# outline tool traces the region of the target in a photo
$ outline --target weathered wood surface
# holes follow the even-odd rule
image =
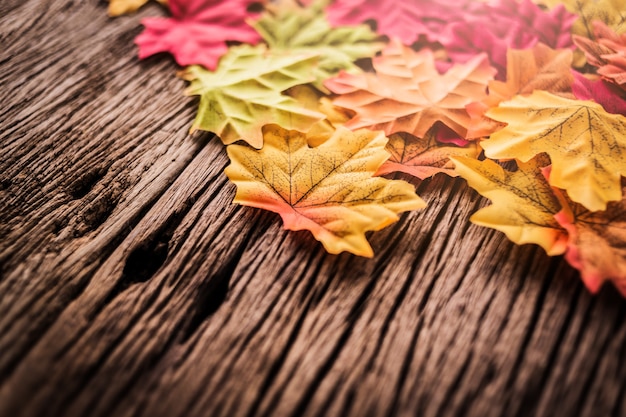
[[[142,17],[160,12],[154,5],[134,16],[108,19],[103,1],[1,0],[0,15],[0,416],[287,416],[470,415],[474,416],[557,415],[626,415],[626,305],[611,287],[592,297],[580,284],[578,274],[559,258],[549,259],[538,247],[512,245],[502,234],[468,224],[469,215],[486,202],[459,180],[440,177],[415,185],[430,205],[425,211],[405,214],[398,223],[370,237],[377,255],[372,261],[347,255],[330,256],[306,233],[285,233],[276,215],[230,205],[235,190],[221,172],[228,163],[223,146],[208,135],[189,138],[187,134],[197,103],[181,94],[185,83],[174,76],[176,65],[164,56],[139,62],[132,42]]]

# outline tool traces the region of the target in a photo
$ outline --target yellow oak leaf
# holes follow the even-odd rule
[[[361,130],[353,132],[341,127],[325,142],[314,148],[308,147],[306,134],[293,130],[287,130],[277,125],[267,125],[263,127],[264,145],[260,150],[241,145],[229,145],[227,150],[231,163],[225,170],[227,176],[237,185],[237,192],[233,202],[276,212],[282,217],[285,228],[291,230],[310,230],[316,239],[322,242],[328,253],[337,254],[345,250],[360,256],[373,257],[373,252],[365,236],[365,232],[378,230],[398,220],[398,213],[425,207],[424,201],[417,196],[413,186],[407,182],[372,176],[389,155],[384,149],[387,141],[383,133]]]
[[[463,147],[438,142],[435,137],[436,126],[431,129],[424,138],[419,138],[407,133],[398,133],[390,135],[387,150],[391,153],[391,157],[378,170],[377,175],[382,175],[393,172],[404,172],[421,179],[428,178],[440,172],[454,177],[458,175],[454,170],[454,165],[449,158],[461,156],[472,158],[477,158],[479,153],[476,143],[472,142]]]
[[[332,101],[335,105],[352,110],[357,114],[344,125],[351,129],[368,128],[374,130],[383,130],[388,135],[400,132],[406,132],[418,137],[424,137],[429,129],[437,122],[441,122],[458,134],[461,138],[466,138],[470,117],[465,108],[469,103],[482,100],[486,95],[487,82],[492,79],[496,71],[490,66],[486,54],[477,55],[466,63],[454,65],[444,74],[439,74],[435,66],[434,53],[429,49],[424,49],[417,52],[395,40],[383,50],[382,55],[373,59],[373,67],[377,73],[351,74],[342,71],[337,77],[326,80],[325,86],[338,96]]]
[[[493,161],[487,159],[483,161],[462,157],[452,157],[457,173],[466,180],[470,186],[482,195],[490,199],[493,204],[481,209],[472,215],[470,219],[475,224],[492,228],[503,232],[512,241],[518,244],[534,243],[539,245],[550,255],[560,255],[566,251],[567,234],[553,216],[561,210],[561,205],[541,171],[535,160],[525,163],[519,163],[517,171],[509,172]]]
[[[569,207],[556,214],[557,221],[567,230],[569,235],[567,250],[565,257],[570,264],[580,270],[582,280],[590,291],[594,293],[607,281],[611,281],[622,295],[626,298],[626,180],[622,180],[623,197],[620,201],[608,203],[606,211],[591,212],[579,204],[569,201]]]
[[[619,115],[607,113],[602,106],[592,101],[571,100],[542,91],[535,91],[532,95],[526,96],[519,95],[509,101],[503,102],[496,108],[489,110],[485,115],[497,121],[508,123],[506,127],[495,133],[488,139],[481,142],[486,156],[493,159],[517,159],[525,163],[540,153],[548,153],[552,162],[552,173],[550,177],[550,184],[558,188],[565,189],[572,200],[583,205],[591,211],[604,210],[608,201],[619,201],[622,197],[620,182],[621,176],[626,175],[626,117]]]
[[[134,12],[148,2],[150,0],[109,0],[108,14],[111,16],[117,16]],[[168,0],[156,0],[160,3],[167,6]]]

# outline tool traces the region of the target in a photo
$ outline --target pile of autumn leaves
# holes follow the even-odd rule
[[[626,34],[626,13],[617,0],[571,0],[563,3],[546,0],[540,6],[529,0],[497,0],[486,2],[471,0],[340,0],[303,4],[288,0],[259,4],[252,0],[169,0],[169,18],[144,18],[145,31],[136,38],[140,57],[169,51],[184,68],[179,74],[191,83],[185,94],[200,96],[199,110],[191,129],[213,132],[225,143],[231,162],[225,172],[237,186],[236,203],[278,212],[289,230],[310,230],[331,254],[347,251],[364,256],[374,255],[363,233],[380,229],[397,220],[400,212],[425,207],[410,183],[380,176],[402,171],[422,179],[438,173],[464,177],[470,186],[494,203],[471,216],[474,223],[503,231],[514,243],[538,243],[551,255],[564,254],[593,292],[610,279],[626,297],[626,95]],[[148,0],[110,0],[111,15],[136,10]]]

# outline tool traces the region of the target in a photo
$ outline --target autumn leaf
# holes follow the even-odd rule
[[[456,172],[468,182],[469,186],[485,197],[491,200],[493,204],[481,209],[472,215],[470,219],[474,224],[492,228],[504,232],[509,239],[517,244],[535,243],[539,245],[550,255],[560,255],[566,251],[567,234],[553,216],[561,210],[561,205],[541,171],[538,164],[534,161],[518,164],[518,169],[513,172],[504,169],[494,161],[488,160],[481,161],[464,157],[452,157]]]
[[[306,134],[296,131],[284,129],[277,125],[268,125],[263,128],[265,146],[260,150],[234,144],[227,148],[231,163],[225,170],[227,176],[238,186],[234,202],[275,212],[282,217],[286,230],[309,230],[324,246],[328,252],[335,254],[345,251],[370,258],[374,253],[365,237],[364,232],[378,230],[398,220],[397,213],[423,208],[426,204],[414,193],[414,187],[406,182],[373,177],[374,173],[390,155],[384,150],[387,140],[382,133],[363,130],[353,132],[340,127],[330,139],[315,148],[308,147]]]
[[[353,110],[357,115],[344,125],[351,129],[368,128],[374,130],[384,130],[387,135],[400,132],[406,132],[418,137],[424,137],[429,130],[438,120],[465,139],[470,118],[465,108],[469,103],[483,99],[486,95],[487,82],[492,79],[494,72],[484,55],[477,56],[465,64],[454,66],[442,76],[435,67],[432,51],[426,49],[416,52],[396,41],[389,44],[383,51],[381,56],[374,58],[373,63],[376,74],[350,74],[343,72],[336,77],[327,80],[325,84],[331,91],[339,96],[332,101],[334,105]]]
[[[573,71],[574,81],[572,85],[572,89],[576,98],[580,100],[592,100],[598,103],[609,113],[626,115],[626,91],[622,90],[614,84],[608,82],[603,79],[591,79],[577,71]]]
[[[626,9],[624,6],[624,0],[536,0],[539,4],[543,4],[549,7],[560,7],[565,6],[566,9],[580,17],[573,23],[572,33],[590,38],[593,38],[593,31],[592,22],[599,20],[603,22],[618,33],[626,33]]]
[[[535,91],[531,96],[520,95],[487,112],[488,117],[508,124],[505,128],[495,133],[488,139],[481,142],[487,157],[495,159],[509,159],[514,158],[526,162],[538,154],[545,152],[550,156],[552,163],[552,174],[549,182],[554,186],[566,190],[570,198],[593,211],[606,209],[607,202],[621,200],[620,176],[626,174],[626,117],[607,113],[597,102],[572,100],[553,95],[543,91]]]
[[[134,12],[148,2],[150,0],[110,0],[109,3],[108,12],[110,16],[117,16]],[[160,3],[167,6],[168,0],[156,0]]]
[[[457,176],[450,158],[461,156],[472,158],[477,158],[479,151],[475,143],[471,142],[464,147],[454,146],[441,143],[436,140],[438,130],[446,127],[435,125],[424,138],[419,138],[407,133],[396,133],[391,135],[386,149],[391,153],[391,157],[378,170],[377,175],[382,175],[394,172],[403,172],[421,179],[427,178],[439,173],[444,173],[450,176]]]
[[[608,203],[606,211],[591,212],[579,204],[569,201],[569,207],[556,214],[556,219],[569,235],[565,258],[572,266],[580,270],[582,280],[591,292],[596,293],[606,281],[611,281],[622,295],[626,298],[626,181],[622,179],[622,201]]]
[[[169,0],[169,5],[172,16],[168,18],[148,18],[141,20],[146,29],[134,40],[139,48],[139,55],[142,59],[160,52],[170,52],[180,65],[201,65],[209,69],[215,69],[220,57],[226,53],[228,49],[226,41],[235,41],[254,44],[258,42],[260,35],[245,21],[253,15],[248,11],[248,7],[259,2],[258,0],[231,0],[227,1],[213,0]]]
[[[619,35],[611,30],[607,25],[600,21],[594,21],[593,26],[595,41],[581,36],[574,36],[574,41],[579,48],[585,53],[588,63],[599,68],[596,71],[606,79],[616,84],[626,91],[626,33]]]
[[[253,46],[242,45],[231,48],[228,54],[224,56],[215,73],[198,66],[190,66],[180,73],[181,77],[192,82],[185,92],[189,95],[200,95],[199,109],[191,130],[199,129],[216,133],[226,145],[242,139],[258,149],[263,145],[261,127],[266,124],[277,123],[289,129],[307,130],[315,123],[324,118],[323,114],[306,108],[294,99],[280,93],[291,87],[313,81],[312,69],[316,64],[318,56],[306,55],[276,55],[269,53],[264,45]]]
[[[451,23],[444,34],[439,40],[446,48],[448,54],[454,62],[466,62],[478,53],[487,53],[491,63],[498,71],[496,79],[505,79],[507,64],[507,49],[528,49],[540,42],[554,49],[574,48],[569,30],[576,16],[566,11],[561,5],[550,11],[543,10],[530,0],[497,0],[485,4],[483,8],[472,14],[467,14],[465,19]]]
[[[468,131],[468,137],[485,137],[504,127],[505,123],[496,122],[484,115],[491,107],[497,107],[500,102],[511,99],[518,94],[529,94],[536,90],[542,90],[569,98],[574,98],[571,89],[573,78],[571,71],[573,52],[568,49],[553,49],[539,42],[534,48],[522,50],[512,49],[507,50],[507,71],[506,82],[495,80],[489,82],[489,95],[481,102],[472,103],[466,107],[471,119]]]
[[[312,53],[319,55],[320,59],[314,72],[316,76],[315,86],[326,92],[321,82],[334,75],[342,69],[351,72],[362,72],[354,63],[357,59],[372,57],[383,47],[383,43],[378,40],[378,36],[366,25],[332,28],[328,22],[322,9],[316,6],[305,8],[300,6],[296,3],[283,0],[277,4],[268,6],[264,14],[256,21],[251,24],[261,35],[272,51],[297,54]]]

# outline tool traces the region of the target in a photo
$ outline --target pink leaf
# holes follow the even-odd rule
[[[429,40],[436,41],[443,30],[450,22],[461,20],[465,14],[483,6],[474,0],[440,0],[436,1],[428,0],[388,0],[384,1],[376,0],[336,0],[326,10],[329,20],[333,26],[354,25],[369,20],[376,20],[378,33],[400,39],[404,44],[409,45],[418,40],[419,35],[426,35]]]
[[[251,16],[247,9],[251,5],[260,2],[253,0],[231,0],[227,1],[213,0],[169,0],[172,18],[148,18],[141,20],[146,29],[134,40],[139,47],[139,57],[142,59],[160,52],[170,52],[179,64],[184,66],[198,64],[212,70],[216,67],[218,60],[229,49],[224,41],[236,41],[256,44],[260,38],[256,31],[245,20]]]
[[[577,99],[584,100],[593,100],[602,106],[609,113],[626,115],[626,98],[623,91],[617,86],[602,79],[594,81],[589,79],[582,74],[576,71],[572,71],[574,77],[574,81],[572,85],[572,90]]]
[[[455,62],[465,62],[480,52],[488,52],[492,65],[498,69],[498,79],[506,79],[507,49],[528,49],[540,42],[555,49],[560,48],[574,48],[570,33],[571,26],[576,16],[566,11],[564,6],[560,5],[549,11],[545,11],[530,0],[497,0],[491,3],[485,3],[482,9],[474,10],[474,14],[467,14],[463,20],[454,22],[449,25],[446,32],[439,40],[446,48],[451,59]]]

